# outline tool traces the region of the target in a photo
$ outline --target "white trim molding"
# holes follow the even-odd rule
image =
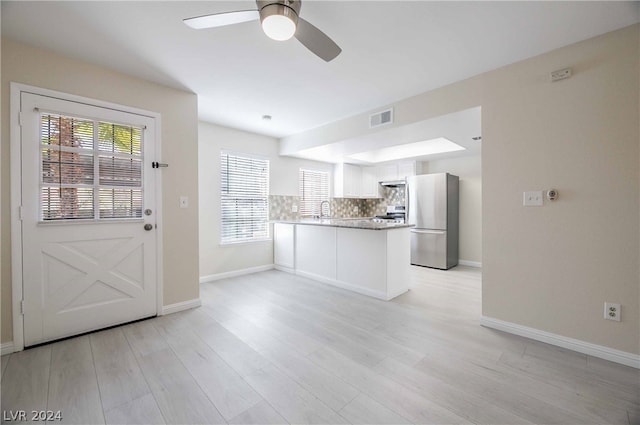
[[[274,269],[274,264],[269,264],[267,265],[259,266],[237,270],[226,272],[203,276],[200,277],[200,283],[206,283],[228,278],[261,272],[270,270]]]
[[[274,265],[274,269],[288,273],[293,274],[295,274],[295,269],[293,268],[280,265],[276,265],[278,264]]]
[[[402,290],[396,293],[388,294],[382,291],[375,290],[352,284],[342,281],[336,279],[332,279],[324,276],[299,270],[295,270],[295,274],[312,280],[361,294],[382,300],[388,301],[408,291],[406,290]]]
[[[174,313],[199,307],[201,306],[201,301],[199,297],[194,299],[185,301],[167,305],[162,307],[161,314],[159,315],[165,315]]]
[[[481,268],[482,268],[482,263],[480,262],[459,259],[458,262],[459,265],[472,267]]]
[[[21,92],[27,90],[27,86],[10,82],[10,120],[9,124],[10,138],[10,174],[11,208],[10,212],[11,228],[11,254],[12,276],[11,282],[12,288],[12,305],[13,345],[15,350],[20,351],[24,348],[23,316],[21,310],[23,296],[22,257],[22,222],[20,218],[20,207],[22,203],[22,173],[20,111]]]
[[[8,341],[10,342],[5,342],[0,344],[0,355],[5,355],[10,354],[16,352],[15,347],[13,341]]]
[[[480,320],[481,325],[490,328],[521,336],[578,352],[635,368],[640,369],[640,355],[635,354],[567,337],[505,321],[484,316]]]

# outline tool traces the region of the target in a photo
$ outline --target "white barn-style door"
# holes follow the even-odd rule
[[[155,172],[150,166],[155,155],[155,118],[44,96],[22,92],[20,96],[22,206],[22,256],[24,345],[28,346],[142,318],[157,315],[156,227]]]

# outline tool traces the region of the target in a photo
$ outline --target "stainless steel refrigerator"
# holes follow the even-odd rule
[[[407,215],[409,224],[415,225],[411,230],[411,264],[441,269],[448,269],[458,264],[459,177],[446,173],[419,175],[408,178],[407,187]]]

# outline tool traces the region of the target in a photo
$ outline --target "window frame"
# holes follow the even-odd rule
[[[38,219],[38,225],[50,226],[54,225],[66,225],[74,223],[94,224],[132,222],[144,222],[145,196],[144,182],[145,178],[145,158],[144,145],[146,136],[145,132],[146,126],[114,120],[103,119],[81,114],[75,114],[44,108],[37,108],[39,128],[38,130],[40,154],[38,161],[39,184]],[[60,152],[66,152],[91,155],[93,159],[93,184],[73,184],[77,188],[91,190],[93,194],[93,210],[92,217],[45,218],[42,202],[42,190],[51,184],[44,181],[44,170],[42,149],[58,150]],[[60,146],[56,147],[47,146],[42,139],[42,120],[45,115],[50,115],[88,122],[92,122],[92,148],[81,148]],[[140,164],[140,185],[125,186],[117,185],[100,184],[100,158],[106,158],[110,153],[115,158],[125,159],[129,158],[139,160]],[[140,216],[107,217],[100,215],[100,189],[113,189],[117,190],[138,189],[140,193]],[[105,124],[136,129],[140,132],[140,155],[113,152],[100,149],[99,125]],[[68,186],[64,184],[58,187]]]
[[[270,157],[251,153],[241,152],[225,149],[221,149],[219,161],[220,169],[218,175],[219,179],[220,201],[220,209],[219,232],[220,230],[219,243],[220,246],[232,246],[242,244],[267,241],[271,240],[271,227],[269,221],[269,214],[270,202],[269,198],[270,188]],[[265,182],[265,193],[264,197],[266,216],[264,220],[265,226],[265,236],[254,237],[245,239],[225,240],[224,235],[225,231],[224,208],[224,194],[222,186],[223,182],[223,174],[222,159],[224,155],[237,157],[251,160],[264,161],[266,166],[266,172],[264,176]]]

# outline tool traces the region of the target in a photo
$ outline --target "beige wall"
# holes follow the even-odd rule
[[[2,320],[1,341],[12,341],[10,224],[9,133],[9,97],[9,82],[16,82],[148,110],[161,113],[162,129],[162,158],[171,166],[162,170],[163,188],[163,244],[164,304],[167,305],[199,297],[198,274],[198,215],[197,144],[197,98],[195,94],[180,91],[131,77],[43,50],[31,47],[2,38],[2,141],[1,150],[2,190],[1,194],[2,258],[1,282],[2,294]],[[178,209],[179,195],[189,196],[190,204],[189,209]]]
[[[475,263],[482,263],[482,193],[481,156],[465,156],[456,158],[422,162],[422,174],[447,172],[460,177],[459,188],[459,260]]]
[[[639,82],[638,29],[637,25],[558,50],[487,74],[485,79],[482,117],[483,131],[483,279],[483,314],[489,316],[633,353],[639,353],[640,320],[639,309],[638,217],[640,213],[638,191],[639,165],[638,98]],[[522,208],[522,191],[553,188],[559,190],[560,199],[541,208]],[[603,320],[604,301],[622,303],[622,319],[620,323]],[[548,83],[548,72],[567,66],[573,67],[574,76],[566,81]]]
[[[483,315],[636,354],[640,353],[639,259],[640,137],[639,114],[639,24],[572,45],[393,104],[395,125],[407,124],[475,106],[482,106],[482,211]],[[368,133],[367,113],[284,139],[281,150],[335,141]],[[522,191],[543,190],[552,187],[559,189],[560,199],[537,208],[522,207]],[[622,323],[603,320],[604,301],[622,303]],[[550,71],[572,66],[574,74],[570,79],[554,83],[549,82]]]
[[[302,167],[320,170],[331,171],[331,164],[279,156],[279,145],[277,139],[224,127],[204,122],[199,122],[199,159],[200,207],[200,276],[205,277],[217,274],[273,264],[273,241],[266,241],[224,245],[220,246],[220,170],[219,157],[221,149],[269,157],[270,162],[270,195],[298,196],[298,170]]]

